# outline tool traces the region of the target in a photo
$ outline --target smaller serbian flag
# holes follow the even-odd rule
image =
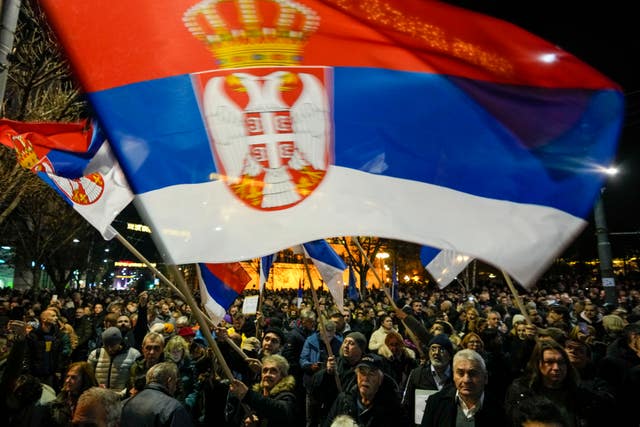
[[[227,310],[242,292],[251,279],[250,275],[242,266],[239,262],[231,263],[198,263],[198,272],[201,295],[201,301],[207,312],[216,325],[221,322]]]
[[[300,309],[302,305],[303,299],[303,280],[300,280],[297,294],[297,308]]]
[[[18,161],[23,167],[35,173],[53,189],[108,240],[115,236],[110,225],[120,212],[130,203],[134,196],[105,136],[96,123],[25,123],[7,120],[0,120],[0,142],[15,150]]]
[[[338,309],[342,312],[343,308],[343,302],[344,284],[342,279],[343,273],[347,266],[328,243],[324,239],[320,239],[303,244],[304,252],[312,261],[318,270],[324,282],[327,286],[331,294]]]
[[[261,257],[260,261],[259,272],[259,291],[261,295],[265,285],[268,279],[271,268],[276,257],[276,253],[268,256]]]
[[[353,268],[350,264],[349,269],[349,277],[348,292],[348,296],[351,300],[355,301],[359,301],[360,299],[360,295],[358,289],[357,289],[355,273]]]
[[[450,250],[442,250],[427,246],[423,246],[420,254],[422,263],[437,283],[439,288],[442,289],[451,283],[461,271],[462,272],[473,259],[472,257]]]

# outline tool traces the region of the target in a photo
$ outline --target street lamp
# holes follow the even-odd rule
[[[379,259],[380,273],[381,286],[384,286],[385,280],[385,269],[386,265],[384,260],[389,258],[390,254],[387,252],[380,252],[376,254],[376,258]]]
[[[611,247],[609,239],[602,196],[604,190],[604,186],[600,192],[596,201],[594,209],[594,217],[596,230],[598,253],[600,264],[601,281],[605,292],[605,304],[617,305],[617,301],[615,289],[615,282],[613,268]],[[608,168],[603,168],[602,172],[612,177],[618,173],[618,169],[613,166]]]

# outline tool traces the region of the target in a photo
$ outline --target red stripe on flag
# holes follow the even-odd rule
[[[225,284],[238,293],[241,293],[252,278],[249,274],[238,261],[233,263],[209,263],[205,264],[208,269]]]

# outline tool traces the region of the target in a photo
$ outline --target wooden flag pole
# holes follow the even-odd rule
[[[179,289],[149,261],[116,230],[112,228],[112,232],[117,239],[138,259],[141,261],[159,277],[161,281],[171,289],[179,296],[186,301],[187,299],[181,290]],[[225,340],[233,350],[240,354],[243,359],[248,361],[253,359],[249,358],[235,343],[230,337],[226,336]],[[214,323],[197,305],[195,308],[190,305],[190,307],[194,313],[198,311],[206,323],[212,327],[216,327]]]
[[[189,289],[184,277],[175,264],[170,264],[168,267],[176,277],[179,289],[181,288],[183,296],[190,307],[199,324],[203,333],[222,369],[227,379],[231,380],[235,379],[211,333],[208,322],[203,314],[199,309],[195,300]]]
[[[366,260],[368,265],[370,269],[373,273],[377,280],[380,286],[383,290],[391,305],[395,312],[396,311],[400,310],[395,303],[387,288],[386,288],[381,279],[377,273],[374,266],[362,247],[357,236],[353,236],[352,238],[355,242],[357,246],[362,257]],[[421,341],[411,330],[407,325],[405,321],[401,318],[404,328],[410,339],[415,343],[419,353],[423,359],[425,356],[421,348]]]
[[[501,270],[506,282],[514,297],[517,305],[521,313],[524,317],[526,321],[529,325],[533,325],[533,324],[519,295],[519,294],[507,272],[503,270]]]
[[[327,353],[330,358],[333,354],[329,340],[326,331],[322,314],[320,311],[319,302],[310,271],[306,255],[306,251],[303,251],[303,262],[306,273],[310,282],[310,286],[312,291],[312,296],[316,310],[318,319],[318,323],[322,339],[327,349]],[[338,391],[342,391],[341,382],[337,372],[337,370],[334,375]]]
[[[354,240],[357,247],[362,257],[366,260],[368,265],[370,269],[373,273],[378,283],[388,299],[393,309],[395,310],[398,308],[388,290],[382,281],[374,267],[371,261],[366,254],[359,241],[359,238],[355,236],[351,238]]]

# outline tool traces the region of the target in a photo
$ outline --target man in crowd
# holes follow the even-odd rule
[[[389,426],[406,427],[412,425],[402,410],[400,399],[394,381],[382,372],[382,366],[383,362],[380,356],[373,354],[368,354],[361,358],[355,369],[357,386],[348,391],[342,391],[336,399],[323,425],[329,427],[338,415],[349,415],[360,425],[371,427],[385,427]]]
[[[157,427],[173,426],[188,427],[192,426],[191,415],[179,401],[173,397],[178,383],[178,369],[174,362],[162,362],[154,365],[146,372],[146,384],[143,390],[125,401],[123,405],[121,427],[138,427],[142,426]]]
[[[71,356],[72,362],[81,361],[86,361],[89,353],[89,341],[93,335],[93,326],[83,307],[79,306],[75,308],[75,321],[73,322],[73,326],[78,339],[77,347],[73,351]]]
[[[99,387],[92,387],[82,393],[78,400],[71,422],[73,426],[117,427],[120,427],[120,423],[122,407],[122,403],[119,395],[112,390]]]
[[[366,350],[368,346],[367,341],[363,334],[359,332],[352,332],[344,338],[341,346],[339,355],[329,357],[325,368],[320,370],[314,374],[311,380],[309,391],[314,399],[319,403],[319,415],[320,419],[324,419],[331,407],[339,391],[349,391],[356,385],[355,369]],[[340,389],[337,387],[340,383]]]
[[[453,384],[446,387],[429,397],[427,401],[421,427],[454,427],[462,425],[471,425],[478,427],[505,425],[505,416],[501,401],[485,392],[485,387],[488,381],[487,370],[482,356],[473,350],[465,349],[457,352],[453,358]]]
[[[133,395],[143,389],[146,382],[146,374],[150,368],[156,364],[164,361],[164,339],[163,335],[155,332],[149,332],[145,337],[142,343],[142,356],[137,359],[131,366],[129,380],[127,387],[130,394]]]
[[[26,339],[25,354],[23,360],[22,372],[32,375],[58,392],[61,379],[62,373],[65,369],[63,361],[63,341],[62,334],[58,327],[58,321],[56,312],[51,309],[47,309],[41,312],[39,326],[27,334]]]
[[[139,351],[132,347],[127,346],[123,339],[120,329],[116,327],[109,327],[102,334],[102,340],[103,346],[92,351],[89,356],[88,361],[94,369],[96,378],[100,386],[106,388],[114,390],[122,397],[126,396],[131,367],[134,363],[141,355]]]
[[[419,366],[411,371],[403,396],[403,406],[407,412],[413,417],[417,424],[421,419],[421,407],[416,412],[416,397],[423,394],[430,394],[437,390],[441,390],[446,386],[452,384],[452,369],[451,364],[453,353],[453,346],[446,334],[440,334],[433,337],[428,344],[428,353],[429,361]]]

